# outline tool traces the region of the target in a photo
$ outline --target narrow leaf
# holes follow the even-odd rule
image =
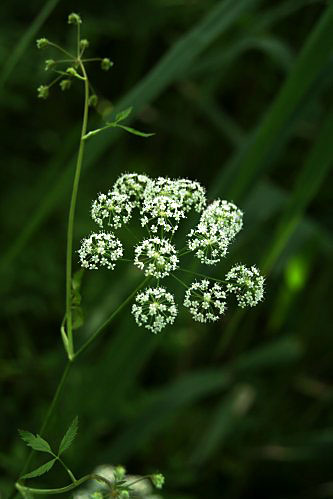
[[[131,107],[126,108],[125,110],[121,111],[115,115],[115,120],[113,121],[117,122],[125,120],[131,113],[133,109],[132,105]]]
[[[116,126],[123,129],[128,132],[130,133],[138,136],[147,138],[148,137],[155,135],[155,133],[145,133],[137,130],[131,127],[126,126],[117,124]]]
[[[78,429],[78,417],[76,416],[69,427],[60,443],[58,454],[59,456],[66,450],[70,447],[72,443],[76,436]]]
[[[44,474],[50,470],[53,466],[56,460],[57,459],[52,459],[43,465],[34,470],[33,471],[22,476],[21,479],[33,478]]]
[[[36,451],[46,452],[52,454],[53,454],[50,446],[47,441],[43,439],[40,435],[37,434],[36,436],[30,432],[23,430],[18,430],[21,438],[26,444],[26,445],[30,447]]]

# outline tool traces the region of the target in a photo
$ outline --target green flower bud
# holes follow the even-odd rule
[[[44,85],[40,85],[37,89],[38,94],[38,98],[45,99],[49,96],[49,87]]]
[[[72,84],[71,80],[67,79],[65,79],[60,81],[60,87],[62,91],[66,91],[67,90],[71,87],[71,82]]]
[[[90,107],[92,107],[96,108],[98,103],[98,98],[96,94],[94,94],[89,97],[89,101],[88,103]]]
[[[89,41],[87,39],[83,39],[81,40],[80,41],[80,49],[83,50],[89,47]]]
[[[164,476],[160,473],[156,473],[156,474],[151,475],[151,480],[153,484],[156,488],[160,489],[162,488],[165,481],[165,480]]]
[[[68,24],[74,24],[78,25],[82,23],[82,19],[81,19],[80,15],[79,15],[75,13],[70,13],[68,17]]]
[[[42,49],[48,46],[49,45],[49,41],[45,38],[41,38],[36,40],[37,47],[38,49]]]
[[[120,499],[128,499],[130,496],[128,491],[126,490],[124,490],[120,492],[118,496],[119,498]]]
[[[45,60],[45,71],[48,71],[51,67],[55,65],[55,61],[52,59],[47,59],[49,60]]]
[[[111,62],[109,58],[103,58],[101,62],[101,69],[105,71],[107,71],[113,66],[113,62]]]
[[[82,80],[86,79],[80,75],[73,67],[70,67],[66,69],[66,73],[81,80]]]

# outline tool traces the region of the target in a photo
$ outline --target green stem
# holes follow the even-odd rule
[[[72,363],[68,361],[62,374],[62,376],[58,384],[57,388],[42,425],[38,433],[42,436],[48,424],[61,393],[68,376]],[[35,451],[31,450],[21,472],[20,476],[25,473],[31,461],[34,452]]]
[[[176,280],[183,286],[184,286],[187,290],[189,286],[176,276],[173,274],[172,273],[172,277]]]
[[[86,475],[73,483],[67,486],[59,488],[51,489],[42,489],[27,487],[23,485],[18,482],[15,484],[16,488],[20,491],[24,491],[28,492],[32,494],[41,495],[50,495],[61,494],[72,490],[76,488],[85,482],[90,480],[94,480],[105,483],[111,489],[111,485],[109,481],[103,477],[99,475],[94,474],[90,474]]]
[[[88,339],[74,355],[73,360],[76,360],[78,356],[80,356],[100,334],[102,334],[104,330],[110,323],[120,312],[132,299],[139,289],[141,289],[148,281],[151,277],[147,277],[147,278],[143,280],[127,298],[118,307],[106,320]]]
[[[74,223],[77,195],[84,153],[85,143],[82,137],[86,134],[87,129],[89,106],[89,81],[84,66],[80,60],[80,65],[84,78],[85,95],[83,119],[80,142],[75,172],[71,199],[68,219],[67,240],[66,267],[66,321],[68,341],[68,356],[71,361],[74,356],[74,350],[72,328],[72,258],[73,236]]]
[[[58,461],[59,461],[66,471],[70,477],[73,483],[77,483],[75,482],[77,481],[75,477],[71,471],[66,465],[63,461],[59,456],[55,456]]]
[[[195,272],[183,268],[179,268],[180,271],[192,274],[196,276],[202,277],[208,279],[208,280],[212,280],[223,283],[226,283],[226,281],[208,276],[207,275]]]
[[[68,56],[72,60],[74,61],[75,59],[75,57],[67,51],[57,44],[52,42],[49,42],[49,45],[52,46]]]

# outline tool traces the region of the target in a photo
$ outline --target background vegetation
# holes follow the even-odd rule
[[[46,434],[51,442],[57,440],[78,412],[81,429],[78,440],[66,457],[76,475],[85,474],[101,463],[125,464],[129,471],[142,474],[160,469],[166,476],[165,498],[283,499],[333,497],[332,460],[333,456],[332,309],[330,298],[332,271],[332,200],[328,174],[332,161],[333,113],[332,102],[333,58],[333,6],[323,1],[289,0],[135,0],[99,2],[65,2],[57,0],[22,2],[2,2],[0,41],[0,84],[2,116],[1,210],[2,214],[0,377],[1,381],[0,442],[0,489],[5,497],[22,466],[27,450],[17,435],[17,427],[38,431],[66,360],[58,330],[64,309],[64,273],[66,220],[82,107],[82,93],[76,86],[66,95],[56,89],[46,103],[36,100],[36,87],[46,81],[41,54],[35,47],[35,38],[43,36],[71,45],[74,32],[65,25],[68,11],[79,11],[84,20],[84,33],[94,48],[90,55],[108,55],[116,64],[108,74],[92,69],[89,75],[100,96],[99,113],[133,104],[137,128],[157,132],[153,138],[144,140],[122,133],[103,133],[88,143],[78,204],[75,244],[94,227],[87,213],[95,194],[108,188],[122,171],[144,172],[150,175],[186,176],[203,182],[211,197],[218,196],[237,202],[245,213],[245,228],[234,245],[227,266],[234,262],[257,263],[267,277],[266,300],[255,309],[241,313],[230,310],[222,321],[212,327],[196,324],[183,312],[174,326],[156,337],[138,328],[127,312],[122,314],[95,347],[87,352],[71,372],[66,389]],[[82,342],[136,284],[139,272],[122,264],[113,272],[88,273],[83,282],[83,302],[87,319],[76,343]],[[40,486],[60,486],[68,483],[63,471],[57,468],[38,482]],[[97,113],[91,125],[101,123]]]

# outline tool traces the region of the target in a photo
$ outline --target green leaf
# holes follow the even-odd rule
[[[117,122],[125,120],[131,113],[133,109],[132,105],[124,110],[119,112],[115,115],[115,120],[113,121]]]
[[[116,126],[119,128],[121,128],[130,133],[138,136],[147,138],[148,137],[155,135],[155,133],[145,133],[137,130],[131,127],[126,126],[117,124]]]
[[[53,454],[50,446],[47,441],[43,439],[40,435],[37,434],[36,436],[30,432],[23,430],[18,430],[21,438],[26,444],[26,445],[30,447],[36,451],[46,452],[52,454]]]
[[[43,465],[39,467],[31,472],[26,474],[19,478],[23,479],[32,478],[39,476],[40,476],[51,470],[56,460],[57,459],[52,459]]]
[[[59,456],[66,450],[70,447],[77,434],[78,428],[78,416],[76,416],[69,427],[60,443],[58,454]]]

